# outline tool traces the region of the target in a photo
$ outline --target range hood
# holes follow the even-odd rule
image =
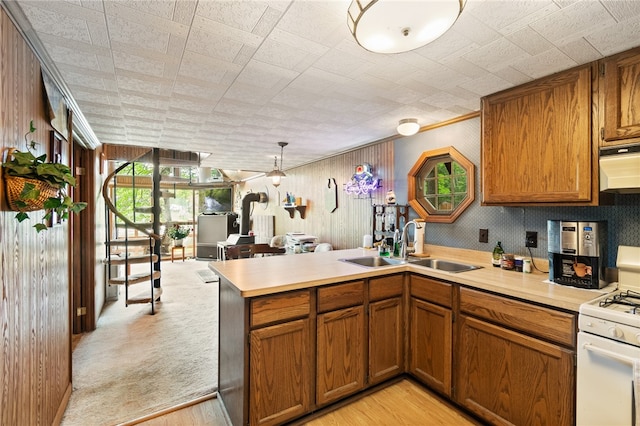
[[[599,169],[600,177],[600,191],[606,192],[629,193],[640,193],[640,145],[635,145],[621,147],[602,149],[600,151]]]

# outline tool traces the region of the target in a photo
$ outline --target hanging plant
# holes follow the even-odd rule
[[[64,164],[47,162],[46,154],[36,157],[31,153],[37,143],[32,140],[28,142],[28,138],[36,129],[31,120],[29,131],[25,134],[26,152],[21,152],[13,149],[9,150],[6,161],[2,164],[6,189],[7,200],[11,209],[18,212],[15,217],[20,223],[29,217],[27,212],[45,209],[46,212],[41,222],[33,225],[37,232],[48,229],[47,222],[53,219],[54,215],[61,219],[67,219],[70,213],[78,213],[87,207],[87,203],[73,201],[66,191],[67,185],[75,186],[76,182],[70,168]]]

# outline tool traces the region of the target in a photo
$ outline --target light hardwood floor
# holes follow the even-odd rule
[[[355,401],[350,404],[303,424],[309,426],[378,425],[382,426],[391,425],[413,425],[468,426],[481,424],[448,404],[435,395],[409,380],[403,380]],[[138,424],[146,426],[184,426],[207,425],[224,426],[228,425],[218,399],[213,399]]]

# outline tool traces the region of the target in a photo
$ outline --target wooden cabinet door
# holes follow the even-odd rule
[[[613,145],[640,142],[640,48],[636,48],[604,59],[604,105],[600,106],[604,109],[604,134],[603,145]]]
[[[452,315],[451,310],[416,298],[411,298],[410,313],[410,338],[409,370],[415,377],[432,388],[446,395],[451,396],[452,358]]]
[[[364,388],[365,382],[365,324],[364,307],[362,305],[319,314],[317,318],[317,386],[316,399],[319,406],[356,392]]]
[[[280,424],[285,421],[304,414],[310,410],[312,389],[312,357],[309,319],[300,319],[251,331],[250,367],[250,425],[265,425]]]
[[[402,300],[400,296],[386,300],[370,303],[369,308],[369,383],[373,384],[381,382],[403,372],[404,368],[403,363],[404,352],[403,348],[404,334]]]
[[[595,72],[595,65],[580,67],[482,98],[481,172],[483,205],[526,205],[546,203],[573,203],[588,204],[597,200],[597,146],[592,144],[592,76]]]
[[[575,390],[574,352],[552,344],[469,317],[461,315],[456,364],[457,369],[456,390],[456,400],[460,403],[492,424],[541,425],[573,425],[575,414],[574,394]]]

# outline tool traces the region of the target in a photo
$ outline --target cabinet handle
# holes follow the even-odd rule
[[[583,344],[583,348],[589,351],[614,359],[623,363],[633,366],[634,362],[634,358],[619,354],[593,345],[589,343]]]

